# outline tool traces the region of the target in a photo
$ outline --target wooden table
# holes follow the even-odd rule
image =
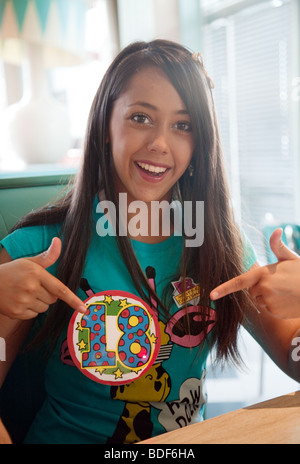
[[[299,391],[242,409],[195,424],[140,442],[142,444],[156,445],[161,444],[300,444],[300,391]]]

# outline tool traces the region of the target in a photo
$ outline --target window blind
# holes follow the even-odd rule
[[[204,56],[208,70],[215,84],[215,99],[224,151],[233,195],[243,227],[256,248],[260,261],[265,262],[266,257],[261,232],[267,219],[273,217],[275,222],[293,222],[295,207],[294,180],[294,156],[292,152],[291,95],[291,50],[292,46],[291,27],[291,2],[287,0],[279,3],[264,1],[240,11],[229,17],[220,18],[204,27]]]

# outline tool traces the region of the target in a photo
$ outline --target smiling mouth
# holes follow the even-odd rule
[[[159,177],[166,173],[166,171],[170,168],[158,166],[154,166],[154,165],[141,162],[136,162],[136,165],[142,170],[149,175],[150,175],[154,177]]]

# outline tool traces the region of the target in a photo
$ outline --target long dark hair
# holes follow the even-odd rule
[[[180,275],[184,278],[188,275],[201,285],[201,304],[199,312],[209,303],[209,293],[217,285],[243,272],[243,248],[240,233],[232,213],[224,168],[218,127],[212,93],[211,84],[201,60],[187,49],[178,44],[163,40],[156,40],[149,43],[139,42],[129,45],[115,59],[107,71],[96,94],[91,109],[87,127],[82,165],[70,191],[62,200],[22,219],[16,228],[37,224],[48,224],[58,222],[62,223],[63,249],[57,273],[57,277],[76,293],[79,287],[91,234],[91,219],[92,207],[95,196],[103,190],[106,199],[118,204],[118,198],[111,181],[111,167],[107,142],[108,128],[114,102],[119,98],[133,75],[146,66],[158,67],[165,73],[179,94],[189,113],[192,123],[195,148],[192,159],[194,174],[191,178],[186,172],[179,181],[176,189],[178,198],[184,201],[205,201],[205,237],[202,247],[185,247],[181,263]],[[244,318],[243,309],[249,303],[245,294],[241,292],[233,297],[228,297],[216,302],[217,320],[213,333],[212,343],[216,346],[217,359],[238,359],[237,340],[238,329]],[[126,237],[117,237],[118,246],[137,290],[141,297],[147,301],[152,291],[131,247],[130,240]],[[62,301],[58,301],[48,312],[46,321],[38,336],[40,340],[50,338],[54,343],[70,317],[70,311]],[[159,301],[161,309],[167,312],[168,306],[165,302]]]

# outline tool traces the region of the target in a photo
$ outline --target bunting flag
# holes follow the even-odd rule
[[[0,53],[4,60],[13,63],[18,63],[21,61],[22,49],[26,42],[42,44],[49,49],[46,58],[46,65],[50,66],[59,65],[66,66],[76,64],[82,60],[84,56],[85,32],[85,26],[86,12],[88,8],[88,0],[0,0]]]

